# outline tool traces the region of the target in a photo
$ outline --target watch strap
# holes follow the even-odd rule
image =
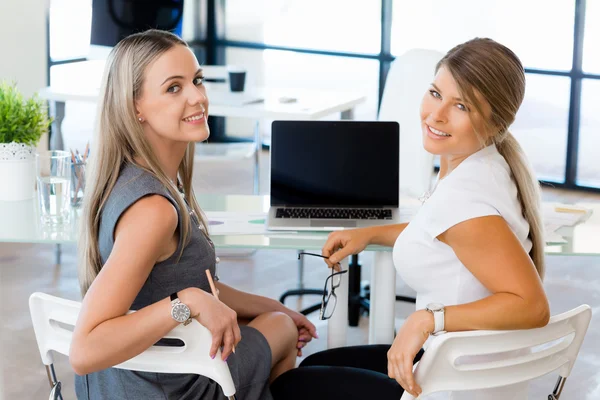
[[[438,334],[442,332],[444,332],[445,324],[445,313],[443,309],[442,310],[438,310],[433,312],[434,320],[434,326],[435,324],[433,335]]]
[[[432,303],[427,305],[426,310],[432,314],[434,318],[434,330],[430,334],[434,335],[442,333],[445,333],[445,308],[440,304],[434,303],[436,304]]]

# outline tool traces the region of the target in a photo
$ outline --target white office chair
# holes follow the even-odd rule
[[[574,309],[551,318],[547,326],[538,329],[506,331],[476,331],[448,333],[436,337],[424,354],[414,371],[416,381],[421,387],[423,396],[435,392],[486,389],[510,385],[528,381],[559,369],[559,377],[553,393],[548,396],[548,400],[555,400],[559,398],[565,382],[573,367],[589,325],[592,313],[589,305],[582,305]],[[525,349],[526,354],[516,355],[497,361],[484,361],[458,365],[456,362],[460,357],[492,354]],[[406,391],[400,400],[411,400],[415,398]]]
[[[185,327],[179,325],[164,337],[178,339],[184,342],[184,347],[171,347],[155,346],[151,347],[139,355],[114,367],[122,369],[149,372],[198,374],[210,378],[220,385],[226,397],[230,400],[236,399],[234,384],[227,364],[221,360],[220,350],[215,358],[211,359],[209,355],[212,339],[210,332],[197,321],[193,320],[191,324]],[[36,292],[31,295],[29,301],[30,312],[37,341],[42,361],[46,368],[51,388],[50,399],[63,399],[60,393],[61,383],[57,380],[53,364],[53,351],[68,356],[74,328],[81,307],[81,303],[56,297],[43,293]]]
[[[420,117],[420,103],[434,77],[435,66],[444,55],[440,52],[422,49],[412,49],[395,59],[391,66],[387,77],[381,102],[378,120],[383,121],[397,121],[400,126],[400,192],[413,197],[418,197],[429,190],[433,174],[434,156],[424,150],[422,142],[422,133]]]

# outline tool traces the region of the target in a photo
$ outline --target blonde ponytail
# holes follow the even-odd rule
[[[545,244],[543,226],[543,222],[541,214],[541,194],[539,184],[523,150],[518,142],[510,132],[506,132],[503,139],[495,144],[500,154],[504,157],[510,168],[517,187],[518,195],[524,217],[527,221],[529,225],[529,237],[532,243],[532,248],[529,254],[542,281],[545,273],[545,265],[544,250]]]

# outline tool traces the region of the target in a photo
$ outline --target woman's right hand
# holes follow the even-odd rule
[[[214,358],[220,346],[222,346],[222,359],[225,360],[232,352],[233,347],[239,343],[241,339],[241,334],[237,318],[237,313],[225,304],[210,294],[198,288],[189,288],[182,291],[180,295],[181,301],[188,305],[192,314],[196,320],[210,331],[212,338],[212,343],[209,356]]]
[[[322,255],[329,258],[324,260],[328,264],[329,268],[339,269],[339,262],[348,256],[353,254],[357,254],[364,250],[370,242],[372,235],[369,228],[363,228],[361,229],[357,229],[337,231],[331,233],[322,249]]]

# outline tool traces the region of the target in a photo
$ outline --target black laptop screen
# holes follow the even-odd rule
[[[304,206],[331,206],[338,207],[361,206],[397,206],[399,202],[399,125],[395,122],[321,121],[274,121],[272,125],[271,150],[271,205]]]

